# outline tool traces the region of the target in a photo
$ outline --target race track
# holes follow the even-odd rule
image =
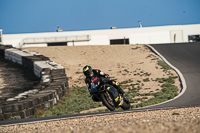
[[[151,46],[156,50],[169,62],[180,71],[185,79],[187,87],[186,88],[185,92],[180,96],[174,100],[161,104],[145,108],[146,109],[165,108],[172,107],[176,107],[195,106],[199,106],[200,104],[200,55],[200,43],[181,43],[177,44],[153,44],[149,46]]]
[[[0,126],[7,125],[27,123],[32,123],[36,122],[47,121],[65,119],[83,117],[101,115],[120,113],[127,112],[131,112],[147,110],[161,109],[172,108],[182,107],[193,106],[199,106],[200,104],[200,58],[200,42],[198,43],[190,43],[168,44],[155,44],[149,45],[154,49],[159,53],[169,62],[180,71],[185,80],[187,88],[186,86],[184,92],[185,93],[182,93],[174,99],[171,100],[160,104],[133,110],[123,111],[103,112],[99,113],[83,114],[79,114],[60,116],[45,117],[35,118],[24,119],[7,121],[0,121]]]

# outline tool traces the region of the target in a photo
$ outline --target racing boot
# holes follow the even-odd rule
[[[114,86],[118,91],[121,95],[123,97],[124,101],[128,102],[129,100],[126,98],[125,93],[121,88],[119,85],[115,85],[117,86]]]

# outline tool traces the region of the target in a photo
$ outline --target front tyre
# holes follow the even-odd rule
[[[113,94],[111,94],[108,92],[104,92],[100,94],[101,98],[101,99],[103,103],[110,111],[114,111],[115,110],[114,99],[112,95]]]
[[[130,103],[128,99],[124,99],[124,101],[121,107],[123,110],[129,110],[130,108]]]

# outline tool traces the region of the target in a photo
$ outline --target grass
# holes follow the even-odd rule
[[[133,82],[133,80],[129,79],[130,80],[123,81],[119,84],[125,84]]]
[[[90,96],[89,98],[89,95],[88,88],[85,86],[81,87],[77,87],[71,88],[69,93],[58,103],[59,104],[50,109],[46,111],[45,112],[43,115],[39,115],[42,116],[55,116],[62,115],[77,114],[81,112],[79,111],[87,110],[91,108],[94,108],[102,106],[101,102],[94,102]]]
[[[141,47],[138,46],[134,48],[130,48],[133,50],[139,49]]]
[[[21,119],[21,116],[12,116],[12,118],[11,116],[9,120],[12,120]]]
[[[174,80],[174,79],[179,77],[175,76],[169,76],[169,78],[156,78],[156,82],[157,81],[160,83],[164,83],[164,82],[172,84],[175,83]]]
[[[84,72],[74,72],[77,74],[82,74]]]
[[[162,71],[166,71],[171,69],[171,67],[167,65],[164,61],[160,60],[158,60],[157,64],[158,62],[158,66],[159,65],[163,68],[161,69],[165,69]]]
[[[153,54],[149,54],[146,58],[151,58],[155,56]]]
[[[143,77],[143,75],[146,76],[150,76],[152,74],[147,72],[142,75]]]
[[[149,100],[136,105],[131,106],[132,110],[134,108],[136,108],[152,105],[160,103],[168,100],[173,98],[179,94],[177,93],[178,91],[177,87],[173,85],[174,81],[175,78],[178,78],[176,77],[170,77],[168,78],[161,78],[160,81],[162,80],[163,83],[161,87],[162,87],[161,92],[151,93],[139,94],[142,96],[149,96],[147,95],[151,96],[150,95],[154,96],[153,98],[149,99]]]
[[[130,72],[126,69],[123,70],[128,73]]]
[[[145,82],[151,81],[149,79],[149,78],[147,78],[142,80]]]
[[[71,88],[69,93],[55,106],[52,108],[44,112],[40,110],[37,111],[37,116],[34,117],[54,116],[62,115],[77,114],[84,110],[88,110],[92,108],[102,107],[102,102],[94,102],[90,96],[89,98],[88,88],[85,86],[82,87],[75,87]],[[177,87],[173,85],[175,77],[171,77],[167,78],[159,78],[155,81],[164,83],[161,86],[162,88],[160,92],[153,93],[153,92],[139,94],[139,90],[143,88],[138,84],[140,83],[134,84],[132,82],[134,81],[130,80],[129,80],[121,82],[121,88],[124,89],[128,87],[128,91],[129,90],[126,94],[127,98],[129,99],[131,103],[135,103],[140,102],[139,104],[133,105],[132,104],[131,109],[142,107],[155,104],[160,103],[173,98],[178,95],[177,91],[178,91]],[[110,111],[107,109],[102,109],[100,110],[92,111],[89,113],[96,112],[101,112]],[[153,98],[148,99],[147,95],[148,96],[153,96]],[[141,98],[138,98],[132,99],[137,96],[141,96]],[[128,86],[129,83],[133,84],[129,85]],[[116,110],[121,110],[120,108]],[[172,114],[175,115],[177,114]]]
[[[173,112],[172,115],[181,115],[179,113]]]

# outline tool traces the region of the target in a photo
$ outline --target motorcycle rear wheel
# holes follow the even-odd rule
[[[109,92],[105,92],[100,94],[101,98],[101,99],[103,103],[110,111],[114,111],[115,110],[114,99],[112,95],[112,94],[109,93]]]

